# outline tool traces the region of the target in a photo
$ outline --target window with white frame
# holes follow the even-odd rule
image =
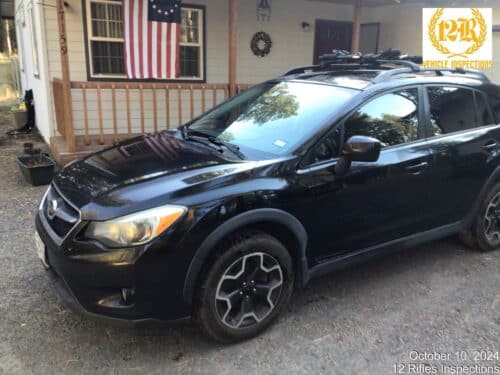
[[[181,26],[180,55],[180,75],[186,77],[202,77],[203,65],[202,22],[203,18],[201,9],[187,8],[182,9]]]
[[[90,77],[95,78],[126,78],[124,55],[124,43],[122,9],[122,1],[110,0],[86,0],[86,11],[88,54]],[[203,23],[204,17],[204,9],[183,4],[181,23],[180,48],[180,80],[204,80],[204,27]]]
[[[125,75],[123,50],[124,48],[123,35],[122,8],[121,3],[110,1],[93,1],[90,3],[89,22],[89,50],[91,57],[91,70],[93,75]]]
[[[25,26],[24,10],[21,6],[16,12],[15,23],[18,43],[17,54],[18,54],[19,66],[21,72],[24,72],[25,67],[24,58],[24,43],[22,35],[23,35],[23,29]]]
[[[27,19],[29,26],[29,30],[31,42],[32,60],[32,65],[33,73],[35,77],[39,77],[39,68],[38,51],[36,25],[35,15],[33,11],[33,5],[34,4],[30,3],[27,8],[28,15]]]

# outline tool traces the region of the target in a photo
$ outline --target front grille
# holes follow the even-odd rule
[[[42,207],[43,209],[43,213],[52,230],[61,238],[65,237],[76,224],[79,218],[79,214],[77,210],[72,207],[57,191],[52,185],[48,191],[47,195]]]
[[[57,217],[56,217],[51,221],[49,221],[51,228],[55,231],[58,236],[63,237],[72,229],[73,225]]]

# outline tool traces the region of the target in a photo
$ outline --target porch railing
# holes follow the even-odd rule
[[[64,126],[65,122],[63,106],[62,105],[64,98],[64,91],[63,84],[62,80],[58,79],[54,79],[52,83],[53,94],[55,106],[55,112],[57,127],[59,133],[64,136],[65,134],[65,130]]]
[[[106,145],[139,134],[177,127],[216,105],[229,97],[229,84],[177,84],[125,82],[71,82],[72,111],[72,124],[76,147]],[[63,106],[64,101],[62,81],[54,79],[53,88],[57,126],[59,133],[66,138],[66,127],[68,123]],[[237,86],[238,92],[253,86],[249,84],[242,84]]]

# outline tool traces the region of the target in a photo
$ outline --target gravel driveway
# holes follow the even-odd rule
[[[0,147],[0,373],[56,374],[61,373],[127,373],[136,374],[155,373],[250,374],[277,373],[394,374],[395,368],[411,374],[411,366],[420,373],[435,366],[440,374],[445,372],[444,365],[457,369],[467,366],[495,369],[500,363],[494,356],[480,358],[482,351],[498,351],[500,332],[500,252],[484,254],[468,250],[453,238],[436,242],[350,268],[313,281],[304,289],[296,293],[288,310],[264,335],[247,342],[229,346],[218,345],[202,336],[195,327],[187,325],[156,329],[138,330],[118,328],[93,322],[66,309],[59,300],[35,254],[32,241],[34,212],[46,187],[32,187],[24,183],[13,157],[20,152],[24,138]],[[0,112],[0,135],[4,134],[8,126],[5,114]],[[467,360],[456,359],[457,350],[465,353]]]

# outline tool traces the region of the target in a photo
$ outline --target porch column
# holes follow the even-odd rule
[[[355,53],[359,52],[360,41],[361,21],[361,16],[362,0],[355,0],[354,10],[353,27],[352,42],[351,49],[351,53]]]
[[[229,52],[229,95],[232,96],[236,95],[236,87],[237,61],[236,57],[237,43],[237,0],[229,0]]]
[[[75,151],[75,142],[73,124],[72,109],[71,86],[69,64],[67,44],[67,39],[64,4],[64,0],[57,0],[58,28],[59,35],[60,53],[61,62],[62,82],[64,95],[63,103],[54,103],[55,106],[60,105],[64,106],[62,109],[63,113],[65,138],[69,153]]]

